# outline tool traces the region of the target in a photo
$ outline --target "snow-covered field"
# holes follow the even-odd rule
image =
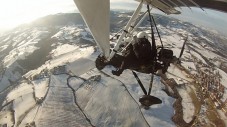
[[[171,120],[171,116],[173,115],[174,111],[171,105],[173,104],[174,99],[168,96],[162,89],[164,87],[160,82],[158,77],[156,78],[152,94],[162,99],[163,103],[159,105],[154,106],[149,110],[141,109],[138,99],[142,94],[141,90],[138,86],[135,79],[134,80],[130,71],[126,71],[121,77],[110,77],[111,73],[111,68],[107,68],[103,71],[109,75],[104,74],[95,69],[93,59],[95,54],[91,54],[88,47],[86,50],[74,50],[73,53],[65,53],[64,59],[70,58],[75,60],[67,63],[66,70],[71,71],[64,74],[55,75],[51,74],[44,78],[34,80],[29,83],[24,83],[20,85],[8,94],[6,103],[13,100],[13,112],[15,119],[8,122],[8,125],[15,122],[17,126],[24,126],[33,122],[38,126],[78,126],[76,125],[85,126],[93,125],[100,126],[147,126],[151,125],[164,126],[174,126],[174,124]],[[25,77],[28,78],[40,74],[40,68],[46,68],[51,69],[58,66],[55,64],[48,64],[60,58],[54,57],[56,58],[47,63],[45,67],[41,67],[26,74]],[[80,54],[86,51],[85,56],[91,56],[89,57],[82,57],[75,58],[75,54]],[[148,83],[149,75],[145,75],[141,78]],[[10,111],[9,109],[3,116],[7,116]],[[58,65],[62,65],[64,62],[63,60],[61,64],[59,61]],[[81,65],[76,63],[85,63],[85,65]],[[71,78],[69,74],[73,74]],[[22,107],[26,105],[26,109]],[[70,122],[63,122],[68,121]]]

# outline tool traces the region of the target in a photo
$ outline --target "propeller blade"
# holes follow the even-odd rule
[[[182,56],[185,48],[186,43],[188,39],[188,36],[187,36],[183,44],[180,54],[178,58],[179,60]]]

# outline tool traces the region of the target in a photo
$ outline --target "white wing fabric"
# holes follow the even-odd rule
[[[83,18],[90,30],[96,42],[102,51],[104,56],[107,58],[109,57],[110,49],[109,37],[110,25],[110,4],[109,0],[74,0],[75,3]]]
[[[169,15],[170,14],[178,14],[182,13],[174,8],[175,7],[169,6],[169,3],[168,5],[167,0],[136,0],[137,1],[141,2],[141,1],[145,4],[149,4],[153,6],[152,7],[156,8]]]
[[[174,8],[179,7],[198,7],[202,9],[204,11],[203,7],[204,8],[208,8],[217,10],[225,12],[227,12],[227,0],[137,0],[135,0],[140,2],[142,1],[146,4],[149,4],[153,6],[153,7],[158,9],[162,11],[167,14],[179,14],[179,11],[178,11]]]

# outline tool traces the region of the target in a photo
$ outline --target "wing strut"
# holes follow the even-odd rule
[[[110,55],[108,59],[109,60],[113,57],[119,48],[120,45],[124,36],[127,34],[130,27],[133,22],[138,16],[142,8],[143,4],[143,0],[142,0],[138,6],[136,10],[133,14],[129,21],[128,22],[124,30],[123,31],[123,32],[119,38],[116,45]]]
[[[140,80],[137,74],[133,71],[132,72],[133,74],[141,88],[144,94],[147,95],[147,92],[144,86]]]
[[[143,14],[136,18],[134,22],[138,21],[138,23],[136,24],[133,23],[130,27],[129,31],[128,29],[128,34],[130,34],[131,35],[138,27],[144,20],[146,17],[148,13],[147,11],[143,13]],[[121,30],[125,29],[123,28],[119,30],[110,40],[111,40],[115,37],[118,36],[119,33],[123,31]]]
[[[152,86],[153,82],[153,78],[154,76],[152,73],[150,84],[148,94],[144,86],[138,76],[133,70],[132,72],[133,74],[136,79],[142,90],[145,95],[150,95],[151,93]]]

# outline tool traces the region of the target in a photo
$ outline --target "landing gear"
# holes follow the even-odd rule
[[[141,104],[145,109],[149,109],[150,106],[156,104],[161,104],[162,102],[159,98],[149,95],[143,95],[143,96],[139,98],[139,101]]]
[[[95,63],[96,67],[98,70],[102,70],[105,66],[110,65],[114,66],[115,67],[120,67],[122,62],[124,59],[124,57],[120,55],[116,54],[109,60],[107,60],[101,53],[96,59]]]
[[[160,104],[163,102],[158,98],[150,95],[153,81],[153,74],[152,72],[152,76],[150,84],[149,90],[147,91],[137,75],[133,70],[132,72],[141,88],[144,93],[145,94],[141,97],[140,97],[139,101],[141,104],[145,109],[149,109],[150,106],[156,104]],[[96,60],[95,63],[98,70],[102,70],[106,65],[120,66],[121,62],[123,59],[123,57],[119,55],[115,54],[115,56],[109,61],[106,60],[104,56],[99,55]]]
[[[140,97],[139,101],[144,108],[144,109],[148,110],[146,109],[149,109],[150,106],[156,104],[160,104],[163,102],[158,98],[150,95],[153,81],[153,74],[152,76],[150,84],[149,91],[147,92],[144,86],[140,80],[137,75],[133,70],[132,72],[141,88],[144,93],[145,94],[141,97]]]
[[[104,56],[99,55],[96,60],[95,63],[96,67],[98,70],[102,70],[107,64],[107,62],[105,61],[107,61]]]

